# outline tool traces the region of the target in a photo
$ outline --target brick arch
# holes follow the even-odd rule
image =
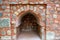
[[[37,20],[37,23],[43,27],[45,27],[45,24],[44,22],[41,22],[42,16],[41,17],[40,13],[35,12],[32,10],[29,10],[25,11],[21,11],[17,16],[16,14],[17,18],[16,16],[16,22],[18,20],[19,23],[20,22],[23,16],[27,14],[27,12],[29,12],[34,15]],[[17,24],[19,25],[20,23]],[[42,25],[43,23],[44,25]],[[17,27],[18,27],[18,26],[17,25]]]
[[[28,8],[26,10],[20,10],[21,8],[20,9],[17,9],[17,11],[14,12],[15,15],[17,16],[15,18],[16,20],[14,20],[19,22],[18,24],[18,26],[16,26],[17,24],[16,24],[17,22],[15,24],[14,26],[16,28],[17,31],[17,28],[19,25],[20,22],[18,21],[21,20],[22,16],[25,15],[27,12],[30,12],[33,13],[33,15],[36,17],[36,19],[38,20],[39,25],[41,25],[43,27],[41,29],[42,30],[42,36],[44,39],[46,38],[44,38],[46,35],[45,34],[46,31],[45,31],[45,25],[42,25],[46,23],[41,21],[42,18],[44,17],[41,15],[42,13],[41,13],[39,11],[37,12],[37,10],[35,12],[34,9],[32,10]],[[16,14],[17,13],[17,15]],[[38,8],[38,7],[37,7]],[[17,34],[16,35],[17,35]]]
[[[39,27],[39,30],[41,30],[42,31],[41,34],[39,34],[42,40],[42,37],[45,37],[45,32],[44,29],[45,29],[45,26],[42,26],[41,24],[45,24],[44,22],[41,22],[41,18],[43,17],[41,15],[35,12],[33,12],[32,10],[28,10],[28,11],[23,11],[17,15],[16,19],[17,18],[16,20],[18,20],[19,23],[18,24],[20,23],[19,21],[21,21],[22,17],[27,14],[27,12],[29,12],[34,15],[37,20],[37,22],[38,22],[39,26],[41,26],[41,29],[40,29],[40,27]],[[16,36],[19,36],[17,35],[18,32],[16,33]],[[16,28],[19,28],[19,25]],[[42,34],[43,32],[44,34]],[[41,22],[41,23],[40,22]],[[18,30],[17,31],[18,31]],[[43,31],[42,30],[43,30]]]
[[[40,29],[41,30],[41,34],[40,35],[41,37],[46,37],[45,33],[47,32],[45,31],[45,26],[46,24],[44,22],[41,22],[42,17],[41,14],[33,11],[33,10],[22,11],[18,15],[16,15],[16,21],[18,21],[19,23],[17,24],[17,26],[15,26],[17,31],[18,31],[17,29],[21,23],[19,22],[23,16],[27,14],[27,12],[29,12],[35,16],[35,18],[37,19],[39,25],[41,26],[41,29]],[[16,37],[18,32],[16,33]],[[41,38],[42,40],[43,38]],[[44,33],[44,34],[43,34]],[[45,39],[45,38],[44,38]]]
[[[33,16],[34,15],[36,19],[38,24],[39,24],[41,17],[41,16],[37,14],[30,10],[29,10],[27,11],[26,11],[23,13],[21,13],[18,15],[19,19],[22,19],[23,16],[27,14],[28,14],[29,11]]]
[[[17,22],[17,19],[19,23],[17,24],[22,24],[20,23],[22,18],[22,17],[28,13],[29,12],[33,15],[34,15],[36,19],[38,24],[40,25],[41,23],[40,24],[41,17],[42,16],[38,13],[31,11],[33,10],[29,10],[27,11],[23,11],[17,15],[16,20]],[[18,27],[18,26],[17,25],[17,27]]]

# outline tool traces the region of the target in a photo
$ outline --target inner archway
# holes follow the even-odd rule
[[[17,34],[19,38],[19,35],[25,33],[25,34],[28,33],[26,34],[30,33],[36,34],[40,39],[41,37],[41,26],[38,24],[37,19],[34,15],[29,12],[23,16],[20,21],[21,21],[21,25],[20,23],[19,27],[17,27],[18,31],[17,29]],[[31,34],[31,35],[32,35],[33,34]]]

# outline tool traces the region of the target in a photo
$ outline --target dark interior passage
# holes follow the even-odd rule
[[[34,32],[39,35],[40,35],[40,29],[41,27],[37,24],[37,20],[34,15],[30,14],[32,13],[27,13],[27,14],[23,16],[21,20],[21,24],[19,26],[17,30],[19,31],[17,31],[19,35],[21,33],[24,32]]]
[[[36,19],[32,14],[28,13],[27,15],[23,16],[21,22],[22,22],[20,26],[21,31],[20,29],[21,33],[23,31],[36,31],[37,26],[36,28],[37,25],[36,21],[38,21]]]

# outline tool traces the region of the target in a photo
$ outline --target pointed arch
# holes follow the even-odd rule
[[[32,15],[34,15],[36,19],[38,24],[40,25],[40,22],[41,18],[40,14],[36,13],[31,10],[29,10],[24,12],[18,13],[20,14],[16,16],[18,16],[17,19],[19,23],[17,24],[20,24],[21,20],[24,15],[28,14],[29,11]]]

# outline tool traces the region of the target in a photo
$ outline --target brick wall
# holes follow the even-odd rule
[[[5,24],[6,25],[6,27],[3,26],[1,27],[1,25],[0,25],[0,35],[2,38],[5,37],[7,39],[8,38],[8,39],[11,39],[11,40],[14,39],[16,37],[16,27],[14,27],[15,25],[14,23],[17,23],[15,22],[16,20],[15,19],[16,19],[16,15],[18,15],[20,13],[20,8],[25,11],[29,9],[28,6],[25,5],[22,7],[22,4],[46,4],[47,5],[47,8],[46,8],[46,15],[45,12],[43,11],[44,9],[43,7],[41,7],[42,8],[42,10],[40,10],[38,13],[40,12],[43,18],[41,19],[41,24],[43,26],[45,23],[44,23],[45,21],[44,20],[45,18],[43,16],[45,16],[46,17],[46,36],[47,36],[47,40],[49,40],[49,38],[50,38],[51,40],[59,40],[60,39],[60,31],[59,30],[60,30],[60,27],[59,26],[60,26],[60,19],[59,19],[60,18],[60,0],[0,0],[0,20],[5,20],[7,18],[7,19],[10,19],[10,22],[9,22],[9,20],[6,21],[12,24],[8,24],[8,25]],[[37,7],[36,6],[33,6],[33,8],[31,7],[31,8],[33,11],[37,11],[38,9],[37,7],[39,7],[39,5]],[[2,25],[4,25],[3,23],[5,23],[2,21]],[[14,4],[11,6],[11,4]],[[18,5],[18,4],[21,4],[21,5]],[[28,9],[26,9],[26,6]],[[41,13],[44,12],[43,14]],[[15,4],[17,4],[16,6]],[[52,35],[52,37],[50,35]],[[49,35],[50,37],[48,37]],[[18,10],[18,13],[17,10]],[[23,7],[25,7],[23,8]],[[34,7],[36,7],[34,8]],[[15,15],[15,14],[17,14]],[[0,23],[1,24],[1,22]],[[9,26],[9,25],[11,25]],[[13,38],[11,39],[11,38]],[[36,8],[37,8],[37,9]],[[26,9],[26,10],[25,10]],[[36,9],[36,10],[35,10]],[[13,24],[12,23],[13,23]],[[54,39],[53,39],[54,38]]]

